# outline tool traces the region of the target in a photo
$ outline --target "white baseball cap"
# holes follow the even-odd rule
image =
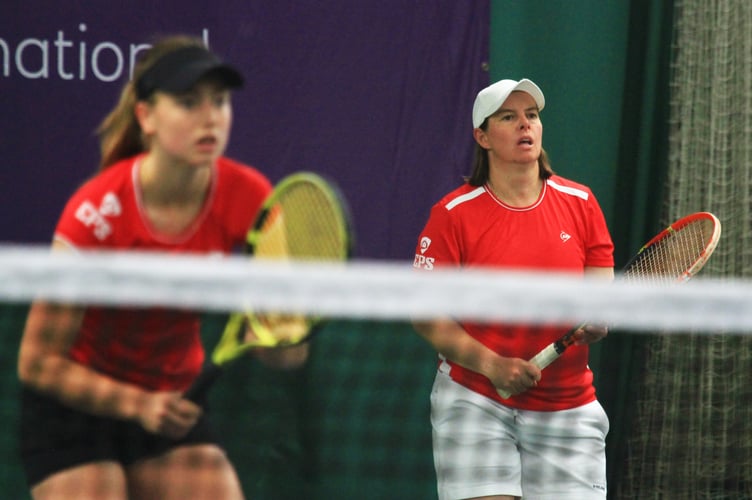
[[[513,91],[523,91],[529,94],[534,98],[539,110],[543,110],[545,103],[545,99],[541,90],[535,83],[528,79],[515,80],[503,79],[485,88],[479,92],[475,100],[472,113],[473,127],[476,128],[480,127],[486,119],[497,111]]]

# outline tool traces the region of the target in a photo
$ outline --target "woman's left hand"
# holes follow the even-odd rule
[[[575,341],[575,345],[582,345],[591,344],[600,341],[608,335],[608,327],[605,325],[586,324],[577,330],[574,335]]]

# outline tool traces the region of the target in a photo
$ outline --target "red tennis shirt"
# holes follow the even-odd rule
[[[141,155],[115,163],[84,183],[69,200],[56,227],[55,238],[79,249],[128,250],[212,254],[226,254],[244,243],[246,234],[261,205],[272,189],[269,180],[257,170],[224,157],[216,162],[210,188],[201,213],[184,233],[177,236],[164,236],[151,227],[144,211],[138,181]],[[200,371],[204,358],[200,335],[199,312],[158,308],[88,307],[85,312],[82,328],[70,351],[72,359],[119,380],[130,382],[151,390],[185,390]]]

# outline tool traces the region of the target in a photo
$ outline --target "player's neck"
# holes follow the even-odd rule
[[[543,181],[539,176],[537,164],[534,169],[530,168],[522,169],[490,169],[487,185],[495,196],[505,204],[516,207],[525,207],[534,204],[538,199],[543,187]]]
[[[147,203],[152,203],[162,205],[190,205],[203,203],[211,181],[211,168],[195,167],[188,165],[175,165],[164,163],[150,154],[143,158],[139,171],[139,180],[142,198]]]
[[[135,187],[140,191],[140,196],[143,206],[143,210],[147,223],[155,233],[168,236],[182,235],[194,225],[202,211],[207,197],[211,180],[211,170],[207,168],[193,168],[189,166],[180,166],[180,168],[159,168],[148,161],[150,156],[146,156],[143,160],[138,173],[139,185]]]

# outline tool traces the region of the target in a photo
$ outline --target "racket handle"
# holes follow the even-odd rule
[[[559,344],[559,342],[554,342],[549,345],[538,353],[538,354],[529,361],[536,366],[541,370],[545,368],[561,356],[564,351]]]
[[[184,394],[185,398],[195,403],[199,404],[204,401],[209,390],[216,380],[221,374],[223,370],[221,366],[220,366],[213,363],[206,366]]]
[[[584,323],[571,330],[562,338],[550,344],[533,357],[530,362],[542,370],[548,366],[554,361],[560,357],[567,348],[573,341],[573,336],[576,331],[584,326]],[[496,390],[503,399],[507,399],[511,396],[510,392],[500,389]]]

